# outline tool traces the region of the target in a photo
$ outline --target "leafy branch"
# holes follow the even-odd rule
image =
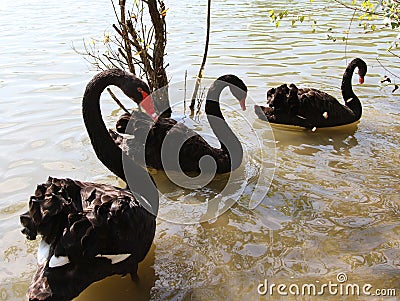
[[[366,32],[371,31],[375,31],[379,29],[389,28],[393,30],[398,30],[400,27],[400,2],[397,0],[380,0],[376,1],[366,0],[353,0],[349,3],[339,0],[331,0],[335,3],[341,6],[354,11],[350,24],[356,15],[359,22],[359,26]],[[331,27],[324,26],[320,26],[314,18],[312,14],[312,10],[308,8],[308,10],[292,12],[285,10],[278,12],[271,10],[269,14],[270,20],[278,28],[283,20],[288,19],[291,21],[291,26],[293,27],[300,22],[301,23],[307,21],[311,22],[312,30],[314,32],[318,29],[327,32],[327,39],[335,42],[338,38]],[[346,42],[349,30],[346,30],[341,39]],[[397,47],[398,45],[397,41],[394,41],[390,48]],[[381,24],[377,23],[376,20],[382,20]],[[310,0],[311,4],[314,0]]]

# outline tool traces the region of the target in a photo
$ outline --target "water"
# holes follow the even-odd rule
[[[328,41],[324,32],[313,33],[308,25],[276,28],[268,21],[269,9],[302,10],[309,2],[280,1],[270,4],[264,1],[240,1],[228,0],[213,2],[211,43],[206,68],[206,76],[213,79],[224,73],[234,73],[243,79],[249,87],[249,96],[260,104],[265,103],[265,90],[284,82],[321,89],[340,98],[340,80],[347,61],[357,56],[367,61],[369,69],[364,86],[355,85],[354,89],[363,104],[363,116],[359,123],[339,129],[312,132],[282,127],[273,127],[276,144],[276,170],[268,194],[257,208],[252,210],[238,204],[210,223],[182,225],[159,220],[153,248],[140,267],[141,286],[133,285],[129,278],[111,277],[93,285],[79,296],[76,300],[130,300],[134,297],[142,300],[265,300],[257,292],[257,286],[266,279],[271,283],[298,284],[335,282],[338,272],[345,272],[349,283],[372,284],[374,288],[400,288],[400,174],[399,169],[400,115],[398,94],[391,94],[392,87],[381,87],[380,80],[386,72],[377,61],[377,56],[395,72],[399,72],[396,59],[387,55],[385,49],[395,34],[388,32],[378,32],[366,35],[354,24],[346,54],[344,43]],[[0,5],[1,17],[0,82],[0,146],[0,251],[1,300],[23,300],[36,266],[35,259],[36,242],[28,242],[20,232],[19,215],[26,210],[27,202],[37,183],[42,183],[49,175],[117,185],[123,185],[96,159],[81,118],[81,98],[86,84],[95,73],[70,46],[82,47],[82,38],[99,37],[104,30],[110,30],[114,15],[109,1],[18,1],[3,0]],[[205,26],[206,5],[182,1],[168,3],[168,73],[172,82],[182,82],[186,69],[190,78],[197,74],[202,55]],[[313,5],[320,24],[343,30],[347,29],[352,13],[344,9],[314,0]],[[177,198],[188,193],[168,183],[163,173],[154,176],[161,189]],[[102,103],[105,120],[111,127],[121,112],[111,100]],[[253,127],[266,131],[264,139],[269,139],[269,132],[264,122],[254,120]],[[234,113],[227,113],[228,121],[238,133],[242,126],[233,119]],[[203,191],[203,196],[193,194],[197,201],[211,196]]]

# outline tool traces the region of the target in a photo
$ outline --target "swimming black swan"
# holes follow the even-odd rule
[[[43,237],[38,250],[38,268],[28,292],[29,300],[69,300],[75,297],[90,284],[113,274],[130,274],[133,280],[138,280],[137,271],[138,263],[142,261],[149,250],[154,238],[158,208],[158,192],[151,177],[143,167],[126,158],[124,162],[130,181],[130,190],[103,184],[82,182],[69,179],[56,179],[50,177],[46,183],[39,185],[29,202],[29,211],[21,215],[20,219],[24,228],[22,232],[33,241],[39,233]],[[139,88],[134,77],[116,70],[99,73],[88,85],[83,100],[83,114],[86,127],[97,155],[118,175],[125,180],[123,165],[123,154],[110,137],[101,116],[99,100],[101,92],[107,85],[113,84],[119,86],[128,97],[140,99],[145,92]]]
[[[351,60],[344,73],[341,87],[344,104],[339,103],[337,99],[327,93],[311,88],[297,88],[293,83],[289,87],[285,84],[276,88],[270,89],[267,93],[267,101],[269,107],[255,106],[255,112],[260,119],[274,123],[300,126],[305,128],[330,127],[353,123],[361,118],[362,110],[361,102],[353,91],[351,82],[354,71],[358,67],[359,83],[363,84],[367,69],[367,65],[361,58]]]
[[[137,112],[133,112],[133,121],[129,122],[131,118],[131,114],[123,114],[117,123],[117,128],[118,132],[132,134],[136,137],[132,139],[126,139],[116,133],[111,133],[115,142],[129,153],[134,149],[136,144],[146,142],[145,155],[147,166],[160,170],[169,169],[166,165],[173,166],[167,162],[172,154],[163,157],[163,163],[161,159],[161,150],[163,146],[164,140],[167,134],[169,143],[174,143],[178,144],[185,141],[179,151],[179,165],[183,172],[200,171],[199,164],[201,158],[207,155],[211,156],[216,162],[216,173],[224,173],[229,172],[239,167],[242,161],[243,154],[243,150],[239,140],[227,124],[220,109],[219,98],[223,89],[228,86],[234,97],[238,100],[243,110],[246,110],[245,101],[247,94],[247,87],[240,78],[234,75],[225,75],[218,78],[210,87],[207,94],[205,109],[209,123],[214,133],[220,142],[221,147],[217,148],[210,146],[202,137],[192,130],[170,118],[160,118],[154,122],[154,121],[143,113]],[[146,136],[148,132],[147,141]]]

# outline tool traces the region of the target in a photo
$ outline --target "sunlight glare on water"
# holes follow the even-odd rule
[[[371,283],[374,288],[400,288],[400,154],[400,110],[398,93],[391,94],[392,87],[383,87],[379,81],[386,73],[376,60],[377,56],[399,74],[398,61],[384,50],[395,36],[392,32],[379,31],[365,35],[355,22],[350,31],[346,54],[344,44],[339,38],[336,43],[327,40],[325,32],[313,31],[308,23],[291,28],[289,22],[277,29],[269,21],[270,9],[300,11],[312,4],[308,1],[227,1],[213,1],[211,39],[205,74],[208,79],[215,79],[223,74],[232,73],[242,78],[249,88],[249,97],[259,104],[265,104],[265,90],[285,82],[320,89],[341,99],[340,90],[341,78],[347,62],[355,57],[362,57],[368,63],[368,72],[364,85],[352,83],[363,105],[363,116],[358,123],[336,129],[319,129],[315,132],[275,125],[272,134],[264,121],[253,120],[251,126],[261,130],[266,149],[274,135],[276,152],[276,169],[271,185],[268,180],[259,184],[269,193],[253,211],[245,205],[251,184],[239,202],[220,216],[202,224],[178,224],[159,219],[153,247],[139,269],[140,285],[133,284],[128,277],[114,276],[94,284],[82,293],[76,300],[145,300],[265,300],[266,296],[258,296],[257,286],[266,279],[275,283],[324,283],[335,281],[338,272],[345,272],[350,283]],[[93,1],[19,1],[3,0],[0,4],[1,19],[0,80],[0,138],[1,142],[0,163],[0,288],[1,300],[23,300],[36,266],[36,241],[28,241],[20,232],[19,215],[26,210],[29,198],[38,183],[43,183],[49,175],[123,186],[96,158],[82,121],[81,100],[86,85],[95,73],[72,48],[83,49],[82,39],[99,38],[104,31],[111,31],[114,18],[109,0]],[[168,37],[167,54],[168,74],[172,82],[182,82],[186,69],[190,80],[196,75],[202,58],[205,29],[206,0],[201,4],[188,1],[166,1]],[[226,179],[221,175],[210,187],[199,192],[180,189],[170,183],[163,172],[152,172],[159,189],[171,199],[197,203],[207,200]],[[331,3],[312,1],[319,24],[328,24],[342,33],[348,28],[352,12]],[[111,128],[122,113],[108,96],[104,95],[102,105],[104,119]],[[227,110],[225,114],[229,125],[246,140],[247,134],[236,117],[236,112]],[[240,170],[251,179],[260,160],[259,154],[250,152],[252,164],[240,166]],[[192,126],[214,144],[203,114],[200,124]],[[182,108],[176,114],[183,116]]]

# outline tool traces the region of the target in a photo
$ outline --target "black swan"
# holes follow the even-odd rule
[[[243,110],[246,110],[245,101],[247,94],[247,87],[240,78],[234,75],[225,75],[218,78],[210,87],[207,94],[205,109],[208,121],[215,135],[221,144],[220,148],[211,147],[199,134],[170,118],[158,118],[155,122],[145,114],[140,112],[134,112],[132,114],[123,114],[117,123],[117,132],[133,134],[135,138],[125,138],[117,133],[111,131],[111,135],[116,143],[129,153],[134,153],[135,145],[145,143],[145,157],[147,166],[159,170],[170,169],[164,165],[173,166],[168,162],[169,156],[164,157],[161,161],[162,154],[161,153],[165,137],[169,136],[169,142],[178,144],[183,143],[179,151],[179,166],[182,171],[187,172],[200,172],[199,162],[201,158],[207,155],[211,156],[216,162],[216,173],[224,173],[232,171],[239,167],[242,161],[243,150],[239,140],[227,124],[222,114],[220,107],[219,98],[222,91],[225,87],[229,86],[230,90],[233,95],[239,102]]]
[[[159,198],[157,190],[151,177],[145,168],[126,158],[124,162],[128,175],[124,176],[123,161],[123,154],[110,137],[101,116],[99,100],[101,92],[107,85],[112,84],[119,86],[127,96],[139,100],[145,92],[139,88],[134,77],[127,78],[125,73],[115,70],[110,70],[97,75],[88,85],[83,100],[83,114],[86,127],[97,155],[118,175],[124,179],[129,176],[130,190],[103,184],[82,182],[69,179],[56,179],[50,177],[46,183],[39,185],[29,202],[29,211],[19,217],[24,228],[22,231],[30,240],[34,240],[38,234],[43,237],[38,250],[38,268],[28,292],[29,300],[69,300],[77,296],[90,284],[113,274],[130,274],[133,280],[138,280],[137,271],[138,263],[142,261],[151,247],[155,232]]]
[[[362,110],[361,102],[353,91],[351,82],[354,71],[358,67],[359,83],[362,84],[367,71],[367,65],[361,58],[355,58],[348,65],[344,73],[341,87],[344,104],[339,103],[337,99],[327,93],[311,88],[298,88],[293,84],[288,86],[284,84],[276,88],[270,89],[267,93],[267,101],[269,107],[255,106],[255,112],[260,119],[274,123],[299,126],[307,128],[330,127],[353,123],[361,118]]]

